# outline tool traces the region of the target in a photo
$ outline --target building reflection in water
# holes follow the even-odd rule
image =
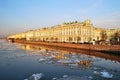
[[[58,62],[64,65],[69,65],[74,66],[78,65],[79,66],[83,66],[89,68],[94,61],[94,58],[97,57],[103,58],[106,59],[120,62],[120,57],[115,55],[105,54],[107,53],[93,52],[79,50],[69,49],[64,48],[50,47],[41,46],[29,45],[22,45],[21,48],[26,50],[29,51],[40,51],[36,54],[38,55],[42,55],[41,56],[45,58],[43,59],[41,59],[39,60],[43,62],[46,58],[49,59],[47,58],[51,59],[49,61],[51,60],[57,62]]]

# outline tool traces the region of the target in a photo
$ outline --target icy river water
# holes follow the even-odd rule
[[[49,47],[28,45],[22,44],[10,43],[4,40],[0,40],[0,80],[120,80],[120,55],[114,55],[106,53],[90,52],[81,51],[81,52],[76,50],[62,49]]]

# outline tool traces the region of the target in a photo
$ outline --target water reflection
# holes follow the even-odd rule
[[[52,54],[56,56],[56,59],[59,59],[57,60],[62,59],[66,59],[69,57],[65,56],[65,55],[69,54],[67,55],[74,54],[78,55],[81,54],[79,55],[84,54],[91,55],[88,57],[98,57],[103,58],[107,60],[115,61],[116,62],[120,62],[120,56],[119,55],[115,55],[110,53],[105,53],[90,51],[81,50],[71,49],[56,47],[51,47],[47,46],[49,47],[44,46],[40,46],[30,45],[22,45],[21,48],[26,50],[35,51],[45,51],[47,52],[43,54],[46,55],[50,55],[48,53],[50,52],[51,54],[51,52],[56,54]]]
[[[27,50],[32,51],[36,50],[34,51],[38,51],[39,49],[38,55],[41,55],[43,57],[41,58],[40,58],[39,62],[43,62],[46,63],[43,61],[47,61],[48,63],[52,63],[52,61],[54,61],[60,63],[64,65],[75,66],[83,66],[89,68],[90,66],[93,62],[93,57],[88,56],[90,55],[79,54],[74,52],[62,50],[57,50],[50,48],[46,47],[48,48],[39,46],[28,45],[24,45],[20,48]]]

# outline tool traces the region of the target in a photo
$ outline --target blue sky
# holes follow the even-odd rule
[[[0,36],[3,36],[17,33],[22,32],[33,29],[38,29],[42,27],[48,27],[63,23],[64,22],[77,21],[81,22],[89,18],[95,27],[108,28],[120,28],[120,0],[0,0]]]

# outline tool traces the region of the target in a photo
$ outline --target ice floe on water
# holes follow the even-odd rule
[[[92,62],[92,58],[90,58],[88,59],[89,56],[85,56],[84,58],[84,55],[80,54],[82,55],[79,55],[75,53],[69,53],[71,54],[67,53],[66,54],[62,53],[58,52],[60,51],[49,50],[51,51],[47,50],[49,51],[42,53],[40,53],[39,57],[40,55],[39,62],[40,63],[59,63],[74,67],[81,66],[90,66],[91,65],[93,61]]]
[[[59,63],[73,63],[73,61],[71,60],[64,59],[62,60],[58,60]]]
[[[63,78],[67,78],[69,76],[67,75],[63,75]]]
[[[92,62],[91,60],[85,60],[73,59],[67,59],[69,60],[65,59],[67,60],[58,60],[58,62],[63,64],[66,65],[70,66],[72,68],[78,67],[78,69],[80,65],[81,67],[84,66],[83,68],[86,67],[84,68],[89,67],[91,67],[89,66],[93,63]]]
[[[38,73],[34,74],[27,79],[23,79],[26,80],[46,80],[44,74],[42,73]]]
[[[38,60],[40,61],[45,61],[47,59],[42,58],[40,59]]]
[[[55,62],[53,57],[42,57],[39,59],[39,63],[41,63],[46,64],[44,63],[50,64],[55,63]]]
[[[93,70],[93,73],[104,78],[113,78],[113,74],[111,74],[111,73],[104,70],[102,70],[102,71],[98,69],[98,71],[96,67],[94,72]]]
[[[91,76],[74,76],[64,75],[60,78],[54,77],[51,79],[49,80],[92,80],[94,78]],[[35,73],[37,74],[33,74],[28,78],[23,80],[48,80],[44,77],[47,77],[42,73]]]
[[[101,73],[101,77],[108,78],[112,78],[114,76],[108,72],[104,71],[101,71],[103,72],[99,72]]]
[[[79,65],[77,64],[68,64],[69,66],[76,67]]]
[[[51,80],[91,80],[92,78],[93,77],[83,76],[73,76],[63,75],[63,77],[61,78],[54,78]]]
[[[99,74],[99,72],[97,71],[93,71],[94,74]]]

